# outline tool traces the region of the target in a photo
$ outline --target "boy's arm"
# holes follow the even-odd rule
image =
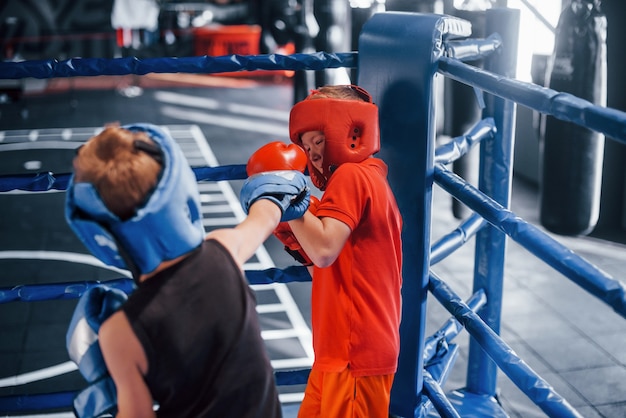
[[[149,390],[143,378],[147,368],[147,362],[145,354],[124,313],[118,311],[105,321],[100,329],[99,338],[101,348],[107,367],[116,387],[118,409],[117,418],[156,418],[153,406],[153,401]]]
[[[335,261],[349,237],[352,231],[348,225],[336,219],[328,217],[319,218],[308,211],[302,217],[288,222],[293,232],[303,249],[315,265],[319,267],[327,267]]]
[[[238,265],[242,267],[245,262],[254,255],[257,250],[272,233],[280,221],[281,215],[281,210],[276,204],[266,199],[262,199],[253,203],[246,218],[242,222],[232,229],[221,229],[213,231],[207,235],[207,238],[217,239],[231,254]]]
[[[211,233],[206,237],[219,240],[229,251],[238,265],[242,268],[244,263],[256,252],[259,247],[272,233],[280,221],[286,221],[300,217],[308,210],[310,198],[310,191],[307,185],[305,177],[301,172],[294,170],[278,170],[254,174],[245,181],[240,194],[240,199],[242,206],[248,217],[234,228],[218,230]]]

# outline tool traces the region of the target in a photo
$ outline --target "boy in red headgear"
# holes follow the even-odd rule
[[[399,351],[399,327],[401,311],[401,217],[393,194],[387,181],[387,166],[382,160],[372,157],[380,148],[377,108],[366,91],[356,86],[326,86],[312,92],[310,96],[293,107],[290,117],[290,139],[305,150],[308,158],[308,168],[313,184],[324,192],[315,214],[308,210],[303,217],[287,222],[301,246],[314,265],[312,285],[312,328],[315,359],[298,417],[388,417],[389,399]]]

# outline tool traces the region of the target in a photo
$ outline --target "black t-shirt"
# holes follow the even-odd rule
[[[132,327],[144,349],[148,360],[148,372],[145,379],[154,399],[159,405],[157,415],[161,418],[254,417],[265,418],[282,416],[272,368],[261,336],[254,294],[228,251],[216,240],[208,240],[183,261],[159,273],[141,284],[131,295],[123,307]]]

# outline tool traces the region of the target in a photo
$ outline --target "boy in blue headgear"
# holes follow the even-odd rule
[[[84,398],[77,397],[74,408],[79,416],[94,416],[102,405],[113,405],[118,417],[280,417],[281,411],[272,370],[260,332],[254,297],[242,273],[242,267],[280,222],[302,216],[308,207],[309,195],[304,176],[298,172],[268,172],[249,177],[242,189],[242,201],[248,217],[234,228],[216,230],[205,236],[195,176],[178,146],[166,132],[153,125],[140,124],[125,126],[109,126],[79,149],[74,162],[74,174],[67,191],[66,214],[69,225],[92,253],[106,263],[131,270],[138,286],[126,301],[107,289],[90,298],[100,304],[95,308],[79,303],[67,335],[68,350],[89,382],[95,384],[111,377],[114,385],[102,385],[110,390],[93,391]],[[103,368],[103,373],[90,373]]]

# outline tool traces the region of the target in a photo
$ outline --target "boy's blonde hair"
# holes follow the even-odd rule
[[[158,181],[162,166],[150,153],[142,151],[142,147],[136,147],[135,141],[147,142],[148,146],[158,147],[144,132],[132,132],[115,125],[107,125],[104,130],[79,148],[73,162],[75,182],[87,182],[93,184],[107,208],[122,220],[127,220],[134,216],[137,208],[143,206]]]
[[[314,92],[314,93],[307,97],[307,100],[311,100],[329,98],[341,99],[350,100],[365,101],[357,91],[348,85],[329,85],[318,88]]]

